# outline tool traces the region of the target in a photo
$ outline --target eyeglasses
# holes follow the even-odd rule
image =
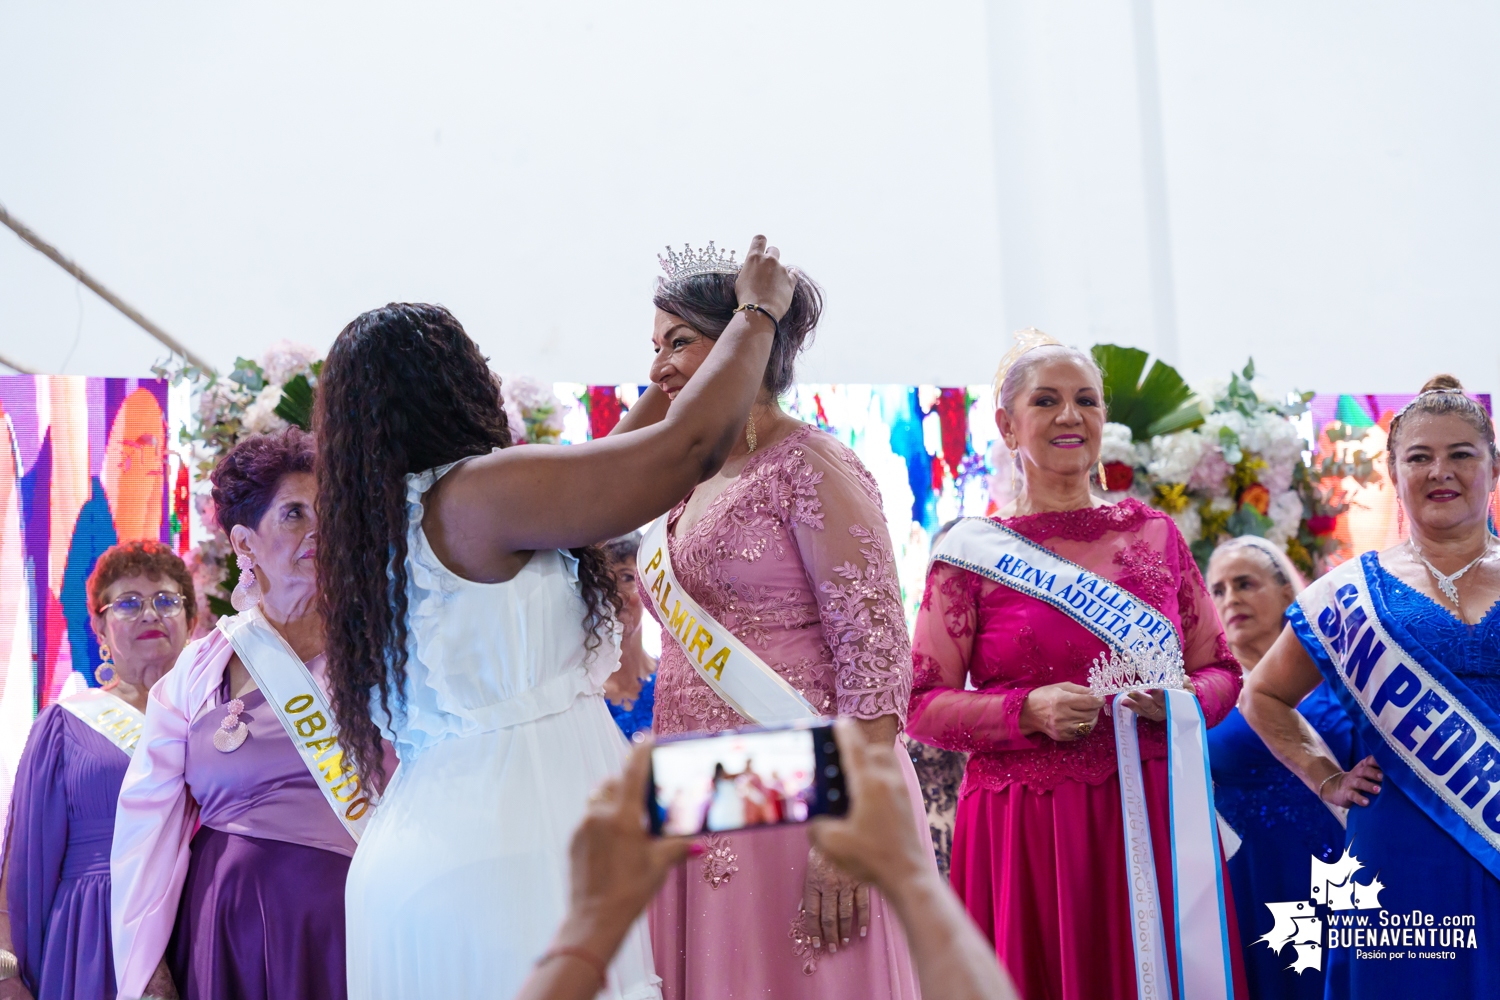
[[[141,617],[146,605],[146,600],[139,595],[129,594],[99,609],[99,614],[109,612],[117,619],[131,622]],[[185,605],[184,597],[179,593],[167,591],[160,591],[149,600],[158,617],[165,619],[182,613]]]

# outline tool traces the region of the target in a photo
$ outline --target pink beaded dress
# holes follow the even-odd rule
[[[913,638],[914,684],[907,733],[926,744],[971,753],[959,798],[950,880],[1024,996],[1038,1000],[1085,1000],[1136,997],[1120,793],[1112,717],[1107,705],[1091,734],[1069,743],[1021,733],[1018,723],[1025,698],[1036,687],[1063,682],[1086,684],[1089,666],[1106,648],[1094,634],[1049,604],[941,561],[931,567]],[[1025,537],[1121,586],[1168,617],[1181,635],[1185,662],[1208,724],[1213,727],[1232,710],[1241,688],[1240,674],[1195,561],[1170,517],[1131,498],[1108,507],[1014,517],[1001,522]],[[1137,725],[1168,955],[1174,954],[1165,730],[1163,724],[1140,720]],[[1232,949],[1236,996],[1246,997],[1242,955]],[[1232,903],[1228,900],[1229,941],[1239,941]]]
[[[827,434],[804,427],[753,454],[743,473],[684,534],[674,534],[686,500],[669,514],[671,558],[680,582],[700,604],[826,715],[904,718],[912,683],[909,643],[890,541],[876,484],[852,452]],[[806,826],[794,825],[708,836],[704,855],[673,872],[649,914],[654,956],[666,1000],[766,997],[814,1000],[902,1000],[919,996],[905,938],[894,915],[872,890],[869,936],[837,949],[814,949],[801,932],[799,913],[809,852]],[[698,677],[671,636],[664,631],[656,684],[655,733],[716,731],[748,724]],[[905,753],[901,754],[915,814],[926,838],[921,792]]]

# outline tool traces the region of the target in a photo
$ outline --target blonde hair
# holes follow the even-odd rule
[[[995,374],[992,385],[995,406],[1009,411],[1030,369],[1043,360],[1043,356],[1032,354],[1040,347],[1056,347],[1094,373],[1103,385],[1103,373],[1091,354],[1078,348],[1065,345],[1033,326],[1013,333],[1013,345],[1002,358]]]

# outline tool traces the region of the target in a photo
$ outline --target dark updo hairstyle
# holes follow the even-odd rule
[[[257,434],[244,438],[217,462],[211,474],[212,497],[219,526],[226,535],[238,524],[256,530],[274,498],[283,478],[290,473],[310,473],[314,471],[314,438],[296,426],[274,434]]]
[[[659,279],[653,301],[657,308],[680,318],[706,337],[716,341],[730,322],[739,303],[735,288],[735,274],[702,274],[676,280]],[[823,308],[822,289],[800,270],[790,269],[796,282],[792,299],[785,315],[780,317],[762,385],[778,398],[791,387],[794,379],[796,357],[809,345]]]
[[[1396,449],[1399,431],[1405,419],[1415,414],[1442,415],[1456,415],[1480,433],[1486,442],[1492,463],[1500,459],[1500,453],[1497,449],[1494,425],[1483,407],[1465,393],[1459,380],[1452,375],[1440,374],[1429,379],[1415,398],[1393,417],[1390,425],[1387,442],[1388,467],[1393,479],[1396,478]]]
[[[363,775],[383,775],[381,736],[373,717],[372,692],[379,691],[380,709],[390,722],[392,689],[403,705],[407,657],[407,512],[405,476],[513,445],[497,380],[477,346],[447,309],[437,305],[395,303],[361,314],[340,332],[321,371],[313,421],[319,452],[316,503],[319,531],[316,561],[321,590],[328,678],[343,745]],[[605,557],[596,546],[571,550],[579,560],[578,577],[585,605],[586,650],[593,653],[621,607]]]
[[[165,544],[151,540],[130,540],[111,547],[100,556],[86,582],[86,590],[91,614],[100,615],[105,591],[118,580],[141,574],[154,581],[169,579],[176,583],[184,599],[184,612],[190,633],[197,619],[196,591],[192,577],[183,560]]]

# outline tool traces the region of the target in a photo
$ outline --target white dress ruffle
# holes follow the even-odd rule
[[[512,996],[545,950],[565,912],[568,883],[567,844],[594,787],[620,770],[627,749],[599,691],[618,663],[618,648],[609,642],[587,654],[576,561],[567,551],[538,551],[512,581],[487,585],[463,580],[440,564],[422,531],[423,495],[451,466],[408,477],[408,652],[405,700],[386,729],[402,761],[356,851],[345,886],[350,1000],[455,1000]],[[606,997],[630,1000],[661,997],[644,920],[635,925],[613,962]]]

